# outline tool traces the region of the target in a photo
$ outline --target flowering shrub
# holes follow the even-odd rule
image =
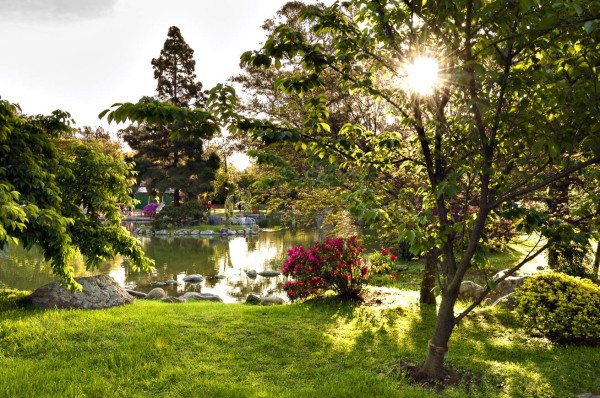
[[[156,203],[150,203],[143,207],[143,215],[146,216],[153,216],[156,214],[156,210],[158,206],[158,204]]]
[[[378,251],[373,253],[370,257],[370,265],[373,273],[383,274],[389,272],[398,257],[386,249],[382,248]]]
[[[363,286],[367,281],[369,274],[369,266],[363,263],[360,257],[364,249],[354,236],[348,239],[338,238],[325,238],[323,243],[315,242],[312,249],[307,249],[303,246],[296,246],[287,251],[289,256],[283,266],[283,274],[294,279],[285,283],[283,287],[291,301],[321,294],[328,290],[333,290],[344,300],[359,300],[361,295]]]
[[[589,280],[577,278],[560,273],[544,273],[535,276],[525,281],[516,294],[517,311],[522,317],[525,329],[530,333],[543,335],[553,341],[565,344],[578,343],[596,345],[600,344],[600,287]]]

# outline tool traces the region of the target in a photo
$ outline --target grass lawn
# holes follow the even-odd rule
[[[522,333],[513,314],[506,310],[488,308],[477,311],[458,328],[452,338],[448,357],[451,365],[474,374],[470,386],[448,388],[439,395],[432,389],[409,384],[395,368],[400,359],[422,362],[435,319],[435,311],[432,307],[421,309],[410,301],[396,308],[360,307],[332,302],[308,303],[272,307],[196,302],[177,304],[137,300],[133,305],[99,311],[3,309],[0,315],[0,397],[11,397],[366,397],[568,397],[584,392],[600,393],[598,370],[600,348],[555,346],[542,339],[530,338]]]

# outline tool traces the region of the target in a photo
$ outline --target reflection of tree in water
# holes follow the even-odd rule
[[[36,246],[32,247],[30,250],[26,250],[22,245],[6,245],[6,247],[1,251],[0,260],[0,280],[8,286],[14,288],[25,290],[32,290],[56,280],[52,272],[51,266],[49,262],[45,261],[42,250]],[[71,262],[76,277],[107,273],[114,269],[119,268],[122,260],[120,256],[104,262],[97,269],[87,270],[83,256],[77,254]]]

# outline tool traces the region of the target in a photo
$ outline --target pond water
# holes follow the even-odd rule
[[[225,302],[235,302],[244,300],[249,293],[264,295],[272,294],[283,297],[282,285],[286,278],[282,275],[270,278],[259,276],[252,278],[245,272],[253,270],[259,272],[267,270],[281,271],[283,263],[287,257],[287,250],[297,244],[312,246],[312,242],[320,238],[317,230],[285,230],[273,232],[261,232],[257,235],[246,237],[176,237],[140,236],[141,245],[146,255],[155,260],[155,272],[149,273],[132,271],[127,258],[117,257],[104,263],[96,270],[86,271],[83,258],[77,258],[72,262],[77,277],[102,273],[110,275],[123,286],[135,287],[134,290],[147,292],[152,289],[151,283],[176,280],[178,284],[162,286],[169,296],[177,296],[189,291],[218,294]],[[41,251],[37,248],[27,251],[20,246],[8,245],[0,253],[0,285],[25,290],[33,290],[54,280],[50,264],[44,261]],[[203,282],[194,284],[184,282],[183,277],[192,274],[201,274],[206,278]]]

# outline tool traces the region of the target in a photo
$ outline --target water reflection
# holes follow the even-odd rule
[[[284,277],[267,278],[263,277],[249,278],[246,272],[252,270],[258,271],[271,270],[281,271],[281,267],[287,256],[287,250],[295,245],[310,245],[319,238],[317,230],[287,230],[275,232],[261,232],[258,236],[225,238],[217,237],[210,238],[188,237],[139,237],[143,249],[148,256],[156,261],[156,270],[152,273],[139,272],[132,269],[127,259],[119,257],[102,264],[97,271],[90,272],[86,270],[84,262],[81,256],[73,261],[76,276],[82,276],[100,273],[108,273],[123,286],[136,285],[135,290],[146,292],[152,289],[151,283],[175,280],[178,284],[162,286],[169,295],[179,295],[189,291],[218,294],[225,302],[234,302],[242,300],[250,293],[283,295],[281,291]],[[29,251],[17,246],[7,246],[0,254],[0,281],[11,287],[21,289],[32,290],[54,280],[49,264],[43,260],[41,251],[35,248]],[[201,274],[206,279],[200,283],[185,283],[182,278],[191,274]]]

